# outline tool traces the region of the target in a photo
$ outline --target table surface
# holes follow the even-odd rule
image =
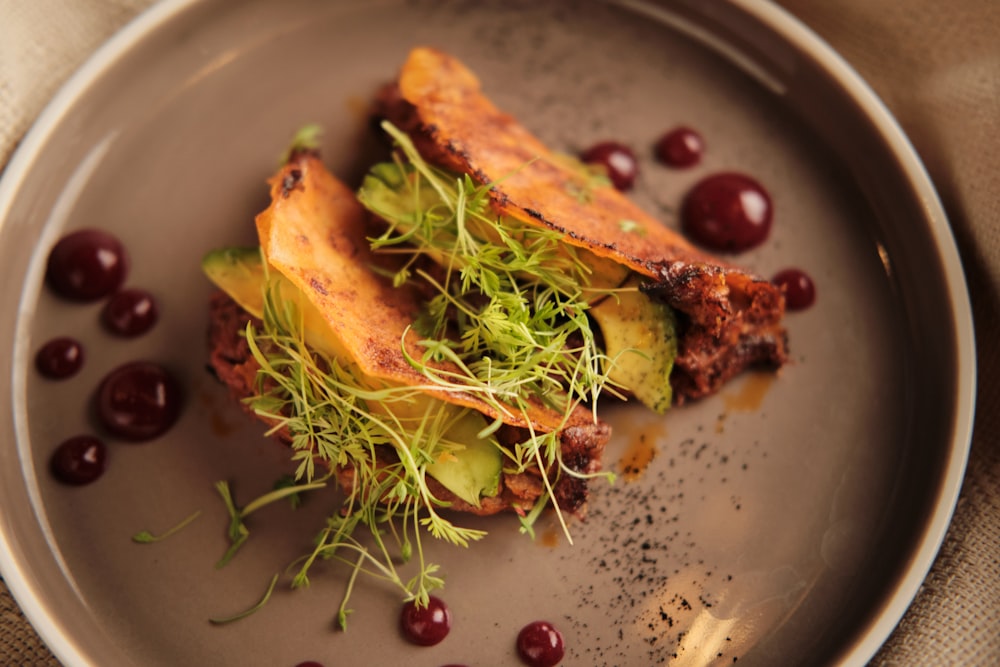
[[[962,0],[946,3],[935,0],[777,0],[841,53],[874,88],[898,119],[924,161],[948,212],[966,271],[975,320],[979,380],[976,421],[969,467],[953,522],[933,568],[908,613],[873,661],[874,665],[1000,665],[1000,384],[993,380],[1000,371],[1000,320],[1000,153],[1000,2],[993,0]],[[60,84],[111,34],[152,3],[145,0],[0,0],[0,165],[4,164],[24,133]],[[0,580],[0,665],[58,666]]]

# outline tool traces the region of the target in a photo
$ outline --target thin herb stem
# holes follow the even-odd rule
[[[146,529],[133,535],[132,540],[137,543],[151,543],[161,541],[168,538],[182,530],[198,518],[201,513],[201,509],[196,511],[160,535],[155,535]]]
[[[227,617],[209,619],[210,623],[218,625],[230,623],[247,617],[258,611],[267,603],[270,598],[279,579],[279,574],[275,574],[272,578],[264,594],[254,605],[247,609],[234,615]]]

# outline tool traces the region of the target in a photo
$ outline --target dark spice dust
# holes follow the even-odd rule
[[[634,657],[635,646],[641,642],[645,646],[649,665],[666,664],[685,652],[685,636],[698,615],[713,608],[734,582],[733,574],[720,574],[717,566],[707,562],[691,530],[685,530],[682,516],[685,502],[701,503],[708,494],[718,494],[718,486],[749,466],[739,462],[744,449],[723,451],[715,442],[690,438],[663,447],[672,454],[661,458],[637,481],[596,487],[591,501],[586,530],[594,543],[586,550],[593,575],[580,582],[564,578],[581,608],[599,609],[609,623],[600,628],[567,614],[565,621],[588,638],[587,646],[568,647],[568,658],[596,665],[621,665]],[[564,560],[580,558],[580,552],[569,550],[559,557]],[[730,495],[732,511],[739,511],[743,500]],[[715,473],[689,475],[693,467]]]

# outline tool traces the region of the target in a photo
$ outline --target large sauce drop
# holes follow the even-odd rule
[[[156,323],[158,316],[158,310],[154,298],[148,291],[135,288],[121,290],[114,294],[107,302],[101,312],[102,323],[109,332],[124,337],[136,337],[148,331]]]
[[[655,144],[654,151],[658,160],[665,165],[677,168],[686,168],[694,166],[700,162],[705,146],[704,141],[699,133],[687,127],[677,127],[665,133]]]
[[[784,288],[787,308],[792,311],[803,310],[812,306],[816,298],[816,290],[814,281],[805,271],[795,268],[790,268],[778,272],[772,279],[773,283]]]
[[[430,595],[427,607],[419,607],[413,600],[404,604],[400,617],[400,628],[405,637],[412,643],[422,646],[431,646],[439,643],[448,635],[451,625],[451,613],[446,604],[440,599]]]
[[[61,296],[76,301],[86,302],[98,300],[114,292],[123,282],[127,271],[125,251],[120,241],[109,233],[94,229],[83,229],[68,234],[58,241],[49,254],[46,273],[46,279],[50,287]]]
[[[39,373],[45,377],[52,379],[64,379],[75,375],[83,365],[84,355],[82,344],[73,338],[65,337],[58,337],[47,342],[38,351],[35,358],[35,366]]]
[[[98,387],[96,399],[97,416],[102,425],[112,434],[131,441],[138,442],[153,439],[166,431],[174,424],[180,413],[181,394],[178,384],[166,370],[157,364],[146,361],[136,361],[120,366],[107,375]]]
[[[563,636],[551,623],[544,621],[537,621],[529,624],[520,631],[517,638],[517,650],[522,661],[530,667],[553,667],[562,661],[565,651]]]
[[[686,196],[682,204],[681,219],[684,232],[697,243],[713,250],[727,252],[741,252],[757,246],[767,238],[771,227],[773,211],[771,199],[767,191],[755,180],[748,176],[738,173],[720,173],[708,177],[697,183]]]
[[[106,464],[106,448],[103,442],[95,437],[87,435],[81,435],[70,438],[59,445],[50,460],[50,469],[54,477],[63,483],[76,486],[88,484],[96,480],[103,474]]]
[[[626,145],[611,141],[606,141],[594,145],[582,152],[580,157],[581,161],[587,164],[594,164],[604,166],[609,179],[617,190],[624,191],[631,189],[636,179],[639,170],[638,161],[633,151]]]

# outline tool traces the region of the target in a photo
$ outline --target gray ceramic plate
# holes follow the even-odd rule
[[[72,665],[292,665],[308,659],[339,665],[516,664],[513,641],[522,624],[544,617],[566,635],[569,665],[863,663],[883,642],[915,594],[942,539],[961,480],[970,430],[974,384],[970,315],[959,260],[935,194],[906,140],[867,88],[815,37],[767,2],[597,2],[208,1],[162,3],[111,40],[59,95],[17,152],[0,186],[1,339],[2,411],[0,418],[0,541],[4,575],[30,618],[62,661]],[[711,172],[736,169],[757,176],[773,193],[777,219],[769,242],[738,260],[766,276],[789,265],[805,268],[819,284],[817,306],[788,318],[794,361],[774,381],[750,375],[735,381],[718,396],[658,418],[627,408],[609,413],[616,435],[606,461],[618,470],[635,447],[657,453],[637,480],[594,489],[589,521],[575,526],[572,546],[545,520],[533,544],[509,517],[485,521],[491,536],[468,551],[430,548],[448,576],[444,594],[457,618],[450,638],[430,650],[410,647],[396,634],[397,593],[370,580],[358,583],[348,633],[331,629],[346,577],[335,566],[317,572],[308,590],[278,591],[261,612],[239,623],[215,628],[206,619],[242,610],[257,599],[272,574],[305,550],[333,499],[316,497],[297,513],[277,505],[253,517],[251,541],[227,569],[212,567],[224,547],[225,514],[212,482],[229,478],[243,499],[261,492],[286,468],[285,453],[228,403],[203,370],[208,284],[199,274],[199,258],[209,249],[252,241],[252,216],[267,203],[264,183],[291,134],[306,121],[325,125],[325,160],[345,179],[357,178],[368,142],[363,107],[414,44],[436,44],[468,61],[497,102],[559,149],[572,151],[600,139],[615,138],[641,148],[644,172],[634,196],[673,226],[676,203],[695,180]],[[46,473],[49,455],[60,440],[91,428],[87,402],[99,378],[114,365],[137,357],[162,361],[182,379],[188,397],[182,420],[167,436],[142,446],[110,441],[110,470],[91,487],[60,487]],[[67,229],[103,226],[123,239],[133,258],[129,284],[152,289],[163,308],[154,332],[131,342],[112,341],[97,325],[97,306],[72,306],[53,297],[41,284],[46,251]],[[645,150],[663,130],[678,123],[697,127],[710,145],[701,167],[675,172],[654,164]],[[68,332],[83,340],[90,354],[84,372],[66,382],[45,382],[32,370],[32,356],[42,341]],[[129,540],[140,529],[162,530],[200,508],[202,518],[163,544],[139,546]]]

